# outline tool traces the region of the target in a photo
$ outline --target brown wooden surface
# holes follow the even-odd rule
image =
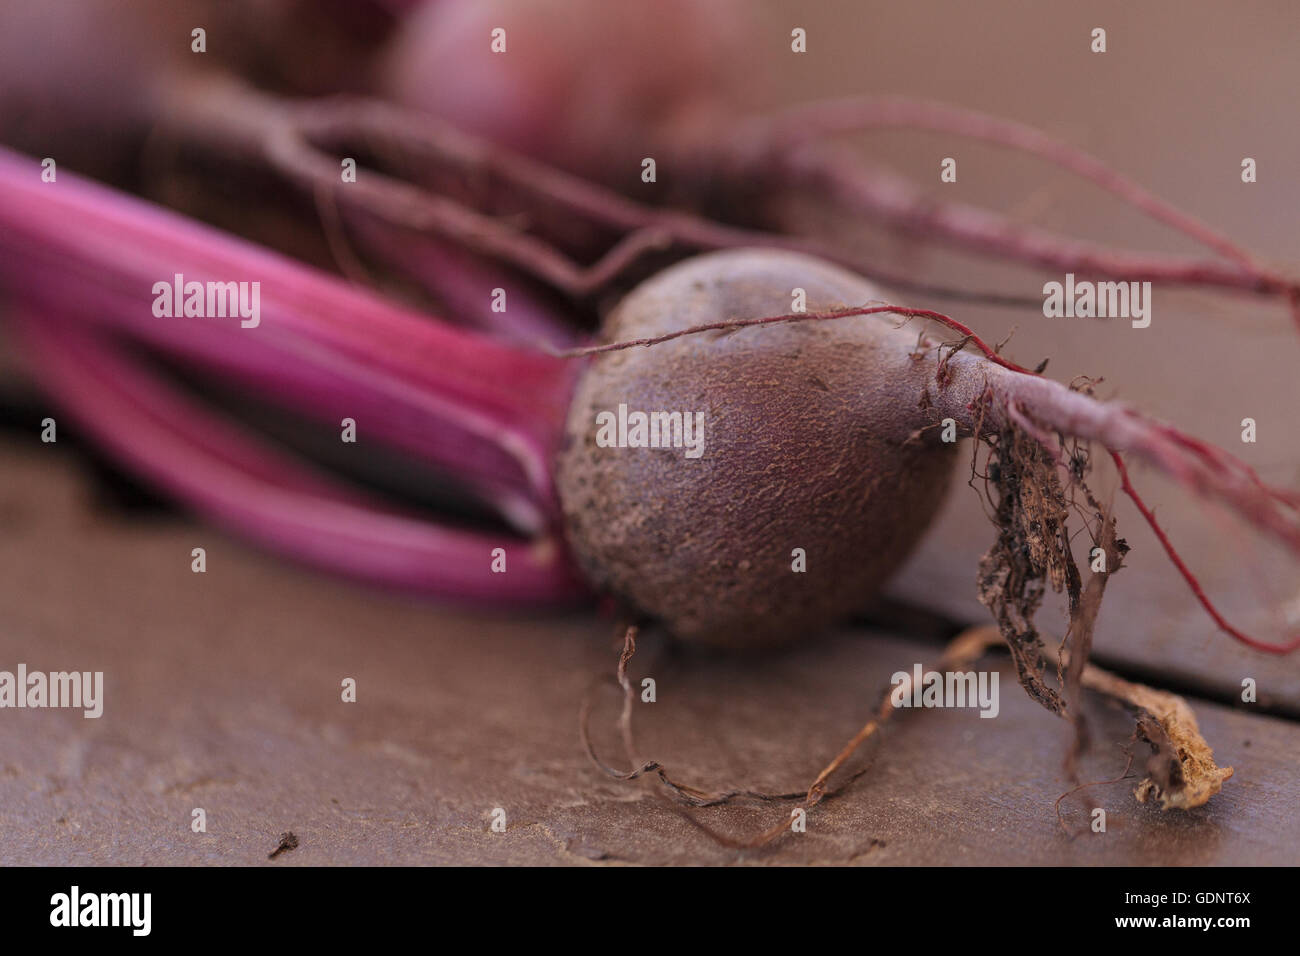
[[[867,776],[810,814],[808,831],[763,852],[721,848],[677,815],[646,786],[609,780],[591,766],[578,743],[578,703],[594,679],[609,676],[614,658],[609,623],[588,612],[547,618],[472,614],[369,591],[292,568],[182,518],[130,519],[92,507],[72,457],[43,445],[0,440],[0,668],[105,670],[106,713],[97,721],[59,711],[0,710],[0,863],[263,863],[286,829],[302,842],[273,865],[368,863],[926,863],[1115,864],[1297,863],[1300,822],[1294,814],[1300,729],[1293,723],[1197,703],[1203,733],[1237,774],[1208,806],[1187,815],[1136,804],[1133,779],[1092,789],[1083,803],[1066,802],[1068,821],[1079,829],[1093,805],[1108,809],[1108,833],[1066,837],[1057,823],[1052,804],[1070,786],[1061,770],[1067,729],[1025,697],[996,655],[980,666],[1002,666],[1001,716],[989,721],[969,711],[902,712],[866,756]],[[642,751],[693,783],[789,790],[802,788],[865,718],[894,671],[936,658],[938,646],[856,629],[765,657],[656,656],[657,639],[647,635],[632,672],[657,678],[658,702],[637,705]],[[1084,764],[1087,780],[1118,775],[1131,725],[1125,714],[1094,700],[1097,746]],[[752,834],[786,812],[772,805],[697,810],[700,820],[734,835]],[[600,696],[595,735],[608,759],[616,760],[615,694]],[[189,551],[207,547],[208,572],[191,573]],[[357,678],[358,703],[341,703],[340,680]],[[189,830],[194,807],[207,810],[208,833]],[[494,806],[508,814],[505,834],[488,829]]]

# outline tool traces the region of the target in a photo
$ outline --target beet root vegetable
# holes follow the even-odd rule
[[[821,629],[861,607],[883,584],[929,525],[949,483],[957,445],[942,442],[936,429],[915,438],[925,374],[915,355],[916,338],[878,317],[849,322],[790,324],[674,340],[652,348],[615,352],[597,357],[580,380],[568,418],[568,445],[560,456],[556,476],[571,545],[591,580],[663,621],[680,638],[722,644],[772,643]],[[822,311],[881,298],[872,284],[840,268],[797,254],[757,249],[701,255],[660,273],[627,296],[606,323],[606,335],[617,340],[660,335],[718,319],[775,314],[789,309],[791,289],[804,288],[809,310]],[[702,454],[689,458],[682,447],[599,447],[596,416],[622,407],[634,412],[703,415]]]
[[[866,281],[811,257],[778,250],[734,250],[703,255],[666,270],[633,291],[609,318],[605,344],[577,351],[597,355],[577,386],[555,475],[570,542],[589,578],[666,623],[680,637],[725,644],[773,642],[826,624],[860,606],[902,561],[938,505],[954,454],[942,433],[977,436],[995,448],[998,540],[980,568],[980,590],[1024,668],[1038,668],[1038,635],[1031,622],[1046,586],[1067,593],[1075,632],[1089,614],[1065,519],[1076,494],[1100,520],[1089,532],[1117,570],[1125,552],[1083,479],[1087,461],[1067,452],[1067,441],[1097,442],[1117,462],[1123,487],[1154,527],[1154,519],[1133,488],[1120,453],[1134,454],[1189,488],[1220,501],[1300,554],[1295,493],[1266,486],[1242,462],[1117,402],[1104,403],[1005,360],[958,322],[938,313],[870,303],[880,297]],[[633,439],[633,412],[659,417],[661,434],[674,414],[704,422],[698,458],[649,434]],[[1220,626],[1251,646],[1279,653],[1298,644],[1266,645],[1227,626],[1156,526],[1157,533],[1204,606]],[[885,314],[938,321],[964,336],[956,343],[941,343],[889,322]],[[1062,701],[1024,670],[1021,676],[1044,705],[1060,710]],[[618,441],[601,440],[601,415],[620,420]],[[807,312],[781,315],[799,289],[807,295]]]

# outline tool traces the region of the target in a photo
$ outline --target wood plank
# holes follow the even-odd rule
[[[1133,780],[1094,789],[1068,816],[1076,825],[1094,804],[1109,810],[1108,831],[1068,839],[1058,826],[1052,803],[1069,786],[1061,770],[1066,729],[1015,686],[1000,657],[1000,714],[995,720],[956,710],[901,713],[868,757],[871,771],[852,788],[813,811],[807,832],[764,852],[737,853],[709,840],[643,786],[606,779],[587,762],[575,732],[578,703],[593,680],[609,674],[614,658],[609,624],[588,613],[542,618],[458,612],[347,585],[283,564],[188,521],[129,522],[87,509],[81,481],[61,458],[0,443],[0,668],[104,670],[106,714],[92,721],[62,711],[0,710],[0,863],[262,863],[287,829],[302,841],[274,865],[366,863],[532,863],[537,864],[850,862],[860,864],[1064,863],[1123,864],[1296,863],[1300,824],[1294,814],[1300,726],[1205,704],[1197,708],[1205,736],[1237,774],[1208,806],[1189,814],[1162,813],[1132,799]],[[934,645],[854,630],[776,654],[734,657],[672,652],[654,662],[657,640],[648,635],[632,669],[657,679],[657,702],[637,706],[642,749],[694,783],[789,790],[803,787],[872,709],[890,674],[935,657]],[[1093,709],[1098,744],[1084,766],[1088,779],[1112,778],[1124,765],[1117,746],[1132,730],[1126,716],[1099,702]],[[761,805],[696,811],[707,824],[737,835],[754,833],[784,811]],[[597,740],[613,760],[613,693],[597,708]],[[189,571],[189,548],[208,548],[208,573]],[[357,679],[358,703],[341,703],[340,680]],[[488,829],[494,807],[507,811],[506,833]],[[207,833],[190,832],[191,811],[206,810]]]

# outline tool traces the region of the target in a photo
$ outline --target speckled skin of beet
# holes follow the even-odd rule
[[[868,316],[838,320],[779,324],[684,336],[664,343],[595,355],[579,379],[567,424],[567,440],[557,462],[557,479],[571,546],[592,582],[666,625],[681,640],[728,646],[775,644],[807,637],[864,606],[906,557],[941,504],[956,458],[956,444],[942,442],[934,424],[939,413],[921,396],[935,388],[934,353],[918,354],[916,328],[900,329],[886,317]],[[664,271],[635,289],[611,314],[602,333],[607,342],[644,338],[711,322],[788,313],[795,288],[805,289],[810,313],[882,300],[880,291],[863,279],[818,260],[783,252],[741,250],[702,255]],[[631,411],[704,412],[704,450],[693,460],[680,448],[601,447],[597,443],[597,415],[623,404]],[[796,548],[806,552],[806,571],[793,571]],[[953,390],[963,394],[980,385],[971,379]]]

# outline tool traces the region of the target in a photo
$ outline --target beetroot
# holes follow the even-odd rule
[[[1090,463],[1079,442],[1096,442],[1111,456],[1129,493],[1215,622],[1251,647],[1282,653],[1297,645],[1263,643],[1232,628],[1212,606],[1132,486],[1121,453],[1135,454],[1199,493],[1225,501],[1262,531],[1300,552],[1295,493],[1266,486],[1240,460],[1118,403],[1104,403],[1007,361],[960,323],[939,313],[881,303],[872,285],[825,262],[783,250],[736,250],[700,256],[664,271],[632,292],[609,317],[604,343],[572,352],[597,356],[578,384],[556,473],[569,539],[589,578],[666,623],[680,637],[725,644],[773,642],[844,616],[880,587],[923,530],[941,495],[957,435],[974,435],[991,446],[985,493],[1000,534],[979,568],[978,590],[1019,658],[1026,686],[1049,708],[1062,705],[1033,674],[1039,638],[1032,622],[1047,587],[1067,594],[1075,636],[1091,627],[1066,518],[1077,509],[1105,562],[1094,604],[1109,575],[1121,567],[1127,547],[1085,482]],[[631,428],[633,414],[699,420],[706,435],[692,454]],[[937,321],[964,336],[947,344],[888,323],[886,316]],[[602,422],[616,421],[619,441],[602,440]],[[804,311],[781,314],[805,296]]]
[[[883,317],[870,316],[837,323],[787,324],[677,339],[655,347],[596,356],[580,381],[568,418],[568,444],[558,461],[557,480],[570,541],[590,579],[662,620],[681,638],[721,644],[771,643],[813,633],[865,604],[906,556],[939,507],[958,446],[942,442],[936,429],[915,440],[924,373],[914,354],[916,335],[898,331]],[[794,253],[744,250],[703,255],[664,271],[632,292],[609,318],[604,333],[615,340],[653,336],[720,319],[776,314],[788,310],[793,288],[805,289],[809,310],[831,310],[881,297],[871,284],[839,268]],[[633,411],[704,414],[703,453],[692,459],[680,448],[597,447],[595,417],[622,405]]]

